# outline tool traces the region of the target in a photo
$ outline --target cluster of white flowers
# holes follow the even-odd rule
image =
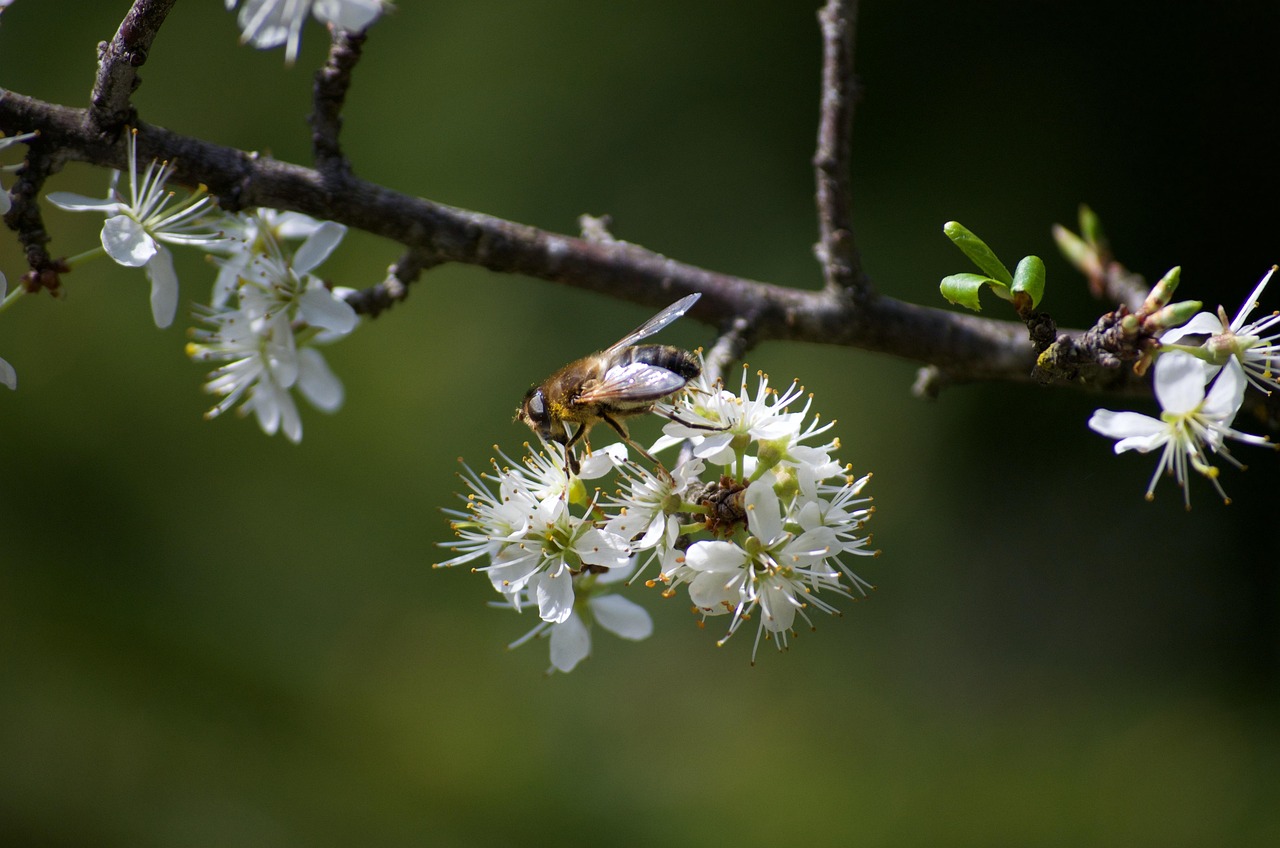
[[[1258,284],[1231,323],[1220,306],[1217,316],[1203,311],[1182,326],[1161,335],[1161,351],[1154,367],[1154,389],[1163,413],[1159,419],[1138,413],[1097,409],[1088,425],[1098,433],[1118,440],[1114,447],[1116,453],[1134,450],[1144,453],[1160,450],[1160,459],[1145,496],[1150,501],[1162,472],[1171,474],[1184,491],[1184,505],[1190,509],[1189,470],[1207,477],[1226,503],[1230,501],[1218,480],[1220,469],[1210,459],[1215,454],[1238,468],[1244,468],[1229,452],[1225,440],[1230,439],[1247,444],[1276,448],[1266,437],[1244,433],[1231,427],[1250,384],[1268,395],[1280,385],[1271,366],[1278,356],[1280,312],[1274,312],[1246,325],[1245,321],[1256,307],[1276,268],[1272,268]],[[1181,344],[1185,339],[1207,337],[1198,345]]]
[[[192,329],[187,352],[195,361],[223,363],[210,374],[205,390],[221,398],[205,417],[216,417],[243,399],[241,414],[254,413],[262,430],[270,436],[279,429],[294,444],[302,438],[301,420],[290,390],[296,388],[315,408],[328,413],[339,409],[344,399],[343,387],[314,345],[327,343],[347,335],[357,326],[358,316],[339,291],[330,288],[311,272],[330,255],[345,234],[345,227],[331,222],[320,223],[303,216],[262,211],[250,216],[240,216],[233,221],[235,235],[222,241],[219,274],[210,306],[197,313],[207,327]],[[286,255],[283,239],[291,235],[306,237],[294,253]]]
[[[479,474],[464,466],[466,510],[448,510],[458,541],[449,545],[458,554],[438,567],[473,564],[473,570],[487,574],[509,609],[537,608],[541,622],[511,647],[537,636],[550,635],[552,670],[569,671],[589,654],[592,623],[630,640],[647,637],[653,626],[645,610],[617,593],[653,564],[658,574],[646,583],[671,598],[683,585],[700,617],[730,616],[724,643],[744,622],[758,618],[752,662],[763,637],[783,650],[799,616],[812,626],[808,611],[838,612],[829,597],[859,597],[872,587],[853,572],[844,556],[876,555],[862,529],[874,510],[861,493],[870,476],[856,478],[832,456],[840,443],[818,439],[831,427],[809,416],[811,399],[795,410],[804,392],[796,383],[779,394],[761,373],[754,393],[748,388],[745,370],[738,394],[699,379],[659,411],[671,420],[652,452],[683,445],[681,457],[668,467],[647,468],[628,458],[626,444],[613,444],[586,457],[577,476],[569,474],[557,445],[548,454],[531,450],[518,462],[501,453],[489,473]],[[612,497],[588,492],[586,482],[613,475],[620,488]]]
[[[301,439],[301,421],[289,390],[295,388],[321,411],[333,411],[343,403],[343,388],[313,345],[345,335],[357,325],[357,316],[343,298],[310,273],[335,247],[346,229],[298,216],[277,217],[271,209],[231,215],[220,212],[203,188],[180,197],[167,187],[173,166],[154,161],[139,171],[136,130],[128,134],[128,194],[117,190],[120,172],[113,172],[106,198],[94,198],[68,192],[51,192],[46,199],[63,210],[105,212],[100,251],[122,266],[143,268],[151,286],[151,309],[156,326],[163,328],[174,322],[179,299],[178,278],[169,245],[197,247],[219,255],[220,272],[210,307],[197,315],[208,327],[193,331],[194,341],[187,349],[194,360],[224,363],[211,374],[205,389],[221,398],[206,417],[214,417],[242,400],[241,413],[253,412],[265,433],[281,431],[294,443]],[[285,45],[288,64],[297,59],[302,25],[309,14],[333,30],[362,31],[393,6],[385,0],[224,0],[228,11],[240,6],[237,19],[243,42],[263,49]],[[8,362],[0,358],[0,383],[14,389],[17,376]],[[6,281],[0,276],[0,311],[26,291],[20,286],[6,297]],[[0,150],[36,137],[33,132],[0,139]],[[306,239],[293,255],[282,249],[283,240],[297,236]],[[0,215],[11,209],[9,193],[0,184]],[[65,261],[71,268],[100,254],[97,250]],[[1,12],[13,0],[0,0]],[[0,166],[2,172],[19,166]]]
[[[298,53],[302,25],[309,13],[322,23],[335,28],[355,32],[363,31],[390,5],[382,0],[244,0],[236,17],[242,33],[242,41],[260,49],[267,49],[286,44],[286,62],[292,66]],[[239,4],[240,0],[225,0],[226,8],[231,11]]]
[[[168,244],[197,247],[213,255],[218,271],[209,305],[197,308],[196,317],[204,326],[190,330],[189,356],[195,361],[218,363],[204,387],[220,399],[205,417],[214,418],[242,401],[240,413],[252,413],[268,436],[280,431],[295,444],[302,438],[301,420],[291,392],[295,389],[320,411],[333,412],[343,403],[343,386],[315,347],[349,334],[358,324],[358,316],[344,298],[344,290],[331,288],[312,273],[336,249],[347,228],[298,214],[259,209],[232,215],[219,210],[202,189],[180,198],[165,186],[173,167],[153,161],[144,169],[138,169],[135,132],[129,134],[128,195],[116,190],[120,172],[113,172],[107,198],[99,199],[63,192],[51,193],[47,199],[64,210],[102,212],[108,215],[101,232],[101,250],[68,261],[72,266],[102,253],[125,267],[144,267],[150,280],[152,315],[158,327],[167,327],[175,317],[180,285]],[[302,240],[296,250],[287,249],[288,242]],[[8,376],[7,363],[0,368],[0,378]]]

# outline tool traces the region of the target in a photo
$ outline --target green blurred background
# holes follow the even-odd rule
[[[546,643],[503,649],[535,621],[488,608],[488,581],[465,570],[436,572],[459,455],[476,465],[529,437],[510,417],[523,389],[566,360],[610,342],[652,311],[541,282],[452,266],[425,275],[407,301],[326,353],[347,387],[347,406],[332,418],[304,408],[305,440],[295,447],[231,416],[204,423],[203,369],[185,360],[183,327],[153,328],[142,275],[99,263],[67,276],[65,299],[32,298],[0,316],[0,353],[19,370],[20,390],[0,396],[0,843],[13,846],[630,845],[1274,845],[1280,843],[1280,605],[1275,508],[1277,457],[1243,449],[1249,472],[1225,471],[1230,507],[1197,480],[1190,514],[1170,482],[1142,501],[1153,458],[1111,456],[1110,443],[1084,428],[1097,397],[1022,385],[954,388],[933,404],[911,399],[912,364],[833,347],[764,344],[748,360],[782,382],[799,376],[837,426],[847,462],[874,474],[876,560],[858,563],[878,592],[750,667],[750,634],[715,649],[722,620],[699,632],[685,602],[646,596],[658,632],[641,645],[597,635],[594,656],[569,676],[545,677]],[[944,220],[960,219],[1009,258],[1038,252],[1049,264],[1047,308],[1066,326],[1085,326],[1102,310],[1053,250],[1048,228],[1087,201],[1101,214],[1121,260],[1152,278],[1181,263],[1184,294],[1234,310],[1280,251],[1276,211],[1280,8],[1269,2],[1164,7],[1147,3],[864,3],[856,61],[867,89],[855,126],[857,226],[867,267],[887,294],[937,305],[936,280],[966,266],[940,232]],[[570,233],[580,213],[613,214],[615,235],[694,264],[803,288],[818,286],[811,176],[820,48],[813,2],[408,0],[373,28],[348,103],[344,141],[358,174],[415,195]],[[299,64],[237,46],[234,18],[215,0],[183,0],[157,39],[134,102],[147,122],[305,163],[311,70],[324,58],[325,32],[309,22]],[[17,0],[0,24],[0,86],[73,106],[86,104],[98,41],[110,37],[128,4],[120,0]],[[342,285],[370,285],[397,255],[396,247],[354,232],[321,271]],[[101,218],[47,209],[55,252],[71,254],[95,245]],[[179,257],[184,296],[205,299],[212,271],[197,255]],[[102,194],[106,173],[69,166],[48,188]],[[663,337],[690,346],[712,342],[708,328],[686,319]],[[0,267],[14,280],[23,270],[13,238],[0,238]]]

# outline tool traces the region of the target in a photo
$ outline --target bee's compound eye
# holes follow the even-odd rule
[[[526,407],[531,418],[539,419],[546,417],[546,409],[545,400],[541,389],[535,388],[526,396]]]
[[[545,440],[550,440],[551,423],[545,396],[541,388],[535,387],[527,393],[523,406],[524,416],[528,424]]]

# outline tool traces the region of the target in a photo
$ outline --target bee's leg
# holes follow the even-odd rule
[[[621,421],[607,414],[602,413],[600,417],[618,433],[625,443],[631,447],[669,478],[672,477],[660,461],[637,443],[631,439],[627,430]]]
[[[715,425],[706,423],[687,421],[677,415],[674,412],[668,413],[654,409],[654,413],[661,417],[671,421],[693,429],[712,431],[723,431],[728,429],[728,425]]]
[[[565,466],[568,473],[572,476],[577,476],[580,471],[580,466],[573,448],[574,444],[584,438],[586,429],[586,425],[582,423],[565,444]]]

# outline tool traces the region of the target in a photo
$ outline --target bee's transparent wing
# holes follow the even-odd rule
[[[633,331],[611,346],[607,350],[615,350],[635,343],[656,333],[688,311],[700,297],[700,293],[695,292],[669,305]]]
[[[659,400],[683,388],[687,381],[672,371],[645,363],[635,362],[627,365],[610,368],[600,380],[575,397],[575,403],[582,405],[594,403],[645,403]]]

